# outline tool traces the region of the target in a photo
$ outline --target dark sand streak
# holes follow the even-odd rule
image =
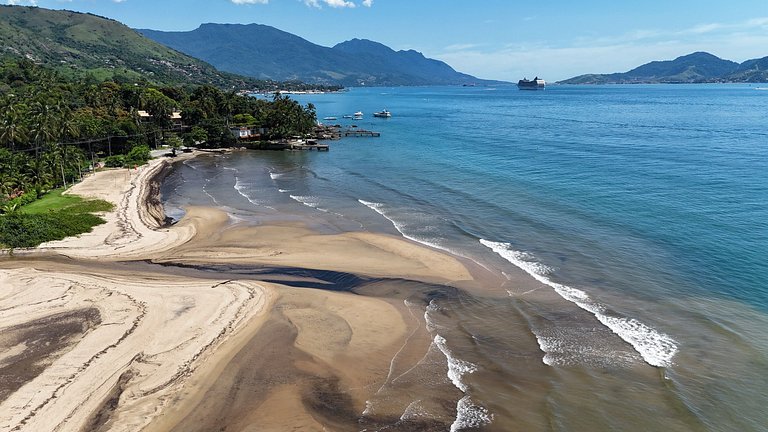
[[[22,344],[24,345],[23,351],[0,361],[0,402],[44,371],[52,363],[71,349],[88,331],[101,323],[101,317],[98,308],[88,308],[51,315],[8,328],[3,329],[0,333],[0,353],[5,352]]]

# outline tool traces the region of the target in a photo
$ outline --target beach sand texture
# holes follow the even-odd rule
[[[108,222],[89,233],[0,258],[0,431],[275,430],[359,430],[367,402],[396,378],[406,376],[427,353],[431,340],[422,316],[410,309],[408,300],[397,294],[399,277],[443,284],[472,278],[466,268],[454,258],[394,237],[369,233],[321,235],[300,226],[229,226],[227,214],[212,208],[191,208],[181,223],[166,227],[157,191],[168,161],[156,160],[137,170],[114,170],[97,173],[71,189],[71,193],[115,202],[116,209],[105,216]],[[357,294],[286,286],[278,280],[264,281],[227,272],[207,272],[196,267],[205,265],[232,266],[238,268],[303,268],[360,275],[370,282],[361,283]],[[406,407],[394,402],[369,418],[397,419]],[[421,425],[422,429],[446,430],[452,418]]]

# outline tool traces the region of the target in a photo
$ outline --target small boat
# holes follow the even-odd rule
[[[373,115],[374,117],[387,118],[391,117],[391,113],[387,110],[385,109],[383,110],[378,112],[374,112]]]
[[[328,117],[324,117],[324,120],[328,121],[331,120],[337,120],[337,117],[330,116]]]
[[[362,118],[363,117],[363,113],[360,111],[358,111],[354,113],[354,117],[358,117]]]
[[[351,119],[354,117],[351,115],[344,115],[343,118],[347,119]]]
[[[526,78],[519,80],[517,85],[520,90],[537,90],[541,89],[541,90],[545,89],[546,84],[544,80],[536,77],[532,80],[527,80]]]

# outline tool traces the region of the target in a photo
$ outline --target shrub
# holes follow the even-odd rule
[[[38,195],[35,190],[31,190],[11,200],[4,202],[0,208],[0,213],[9,213],[18,208],[25,205],[30,203],[38,199]]]
[[[106,158],[105,159],[105,166],[115,168],[120,167],[124,167],[126,163],[126,159],[124,155],[114,155]]]
[[[140,145],[133,147],[125,157],[125,163],[129,168],[138,165],[142,165],[146,163],[151,157],[150,150],[148,146],[144,145]]]
[[[57,240],[91,231],[92,228],[105,222],[101,217],[88,213],[75,213],[61,211],[44,214],[27,214],[15,212],[0,217],[0,243],[12,249],[22,247],[33,247],[48,241]]]

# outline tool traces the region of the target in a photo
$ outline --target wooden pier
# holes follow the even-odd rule
[[[288,145],[287,149],[292,150],[304,150],[308,151],[315,150],[319,152],[322,151],[329,151],[330,147],[328,144],[306,143],[296,143]]]
[[[342,132],[343,137],[380,137],[380,133],[363,129],[347,129]]]
[[[247,143],[242,147],[248,149],[271,150],[293,150],[298,151],[305,150],[309,151],[313,150],[320,151],[329,151],[331,147],[327,144],[320,144],[315,140],[308,140],[306,141],[300,140],[292,141],[264,141],[256,143]]]

